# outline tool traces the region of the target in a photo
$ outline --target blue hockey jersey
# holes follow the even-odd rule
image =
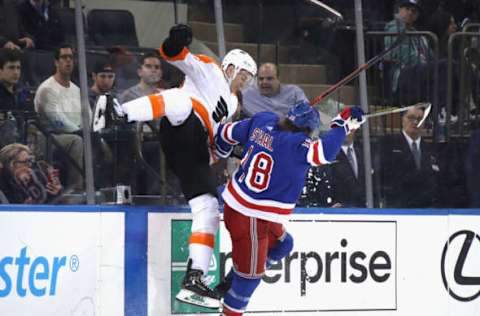
[[[231,179],[227,184],[222,194],[224,201],[231,207],[242,214],[275,222],[281,222],[284,217],[292,212],[303,187],[306,174],[310,166],[317,166],[330,163],[334,160],[340,149],[346,133],[344,128],[333,128],[319,139],[315,140],[310,139],[306,134],[280,130],[278,123],[278,118],[275,114],[267,112],[261,112],[248,119],[233,123],[228,123],[220,126],[217,138],[217,149],[221,155],[226,156],[233,146],[241,143],[244,147],[241,163]]]

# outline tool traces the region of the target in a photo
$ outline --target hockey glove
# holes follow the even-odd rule
[[[108,94],[104,94],[99,96],[96,101],[94,114],[93,119],[93,131],[98,132],[105,128],[109,128],[110,127],[117,122],[126,122],[127,120],[126,114],[124,112],[121,105],[116,98]]]
[[[128,119],[126,118],[126,114],[123,110],[122,106],[116,98],[113,98],[112,101],[113,105],[114,113],[118,118],[123,118]]]
[[[170,29],[169,33],[169,37],[164,41],[163,46],[163,50],[166,55],[170,57],[174,57],[180,53],[184,47],[188,46],[192,41],[193,35],[191,27],[185,24],[176,24]]]
[[[185,24],[177,24],[171,28],[169,32],[169,36],[174,44],[184,47],[189,45],[191,44],[193,35],[192,30],[190,26]]]
[[[363,110],[359,107],[355,106],[356,107],[345,107],[337,116],[332,119],[331,124],[331,128],[338,127],[344,127],[347,134],[348,134],[353,130],[359,129],[361,125],[365,122],[364,114]]]

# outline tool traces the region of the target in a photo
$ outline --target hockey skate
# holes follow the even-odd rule
[[[203,271],[191,268],[192,261],[193,260],[189,259],[186,274],[182,282],[181,289],[177,295],[176,294],[176,299],[189,304],[210,308],[216,309],[220,307],[220,296],[214,291],[207,286],[202,279]]]
[[[233,270],[230,270],[228,274],[225,276],[224,280],[217,285],[214,289],[214,290],[222,299],[225,295],[229,290],[231,288],[233,276]]]

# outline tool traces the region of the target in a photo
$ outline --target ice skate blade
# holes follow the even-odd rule
[[[189,290],[183,289],[181,289],[179,293],[176,295],[176,299],[185,303],[198,306],[214,309],[219,309],[220,307],[220,301],[212,298],[201,296]]]

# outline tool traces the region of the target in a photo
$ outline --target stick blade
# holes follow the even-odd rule
[[[432,104],[430,103],[422,103],[417,105],[419,107],[423,107],[424,109],[424,114],[422,118],[417,125],[417,127],[421,127],[427,118],[431,110]]]

